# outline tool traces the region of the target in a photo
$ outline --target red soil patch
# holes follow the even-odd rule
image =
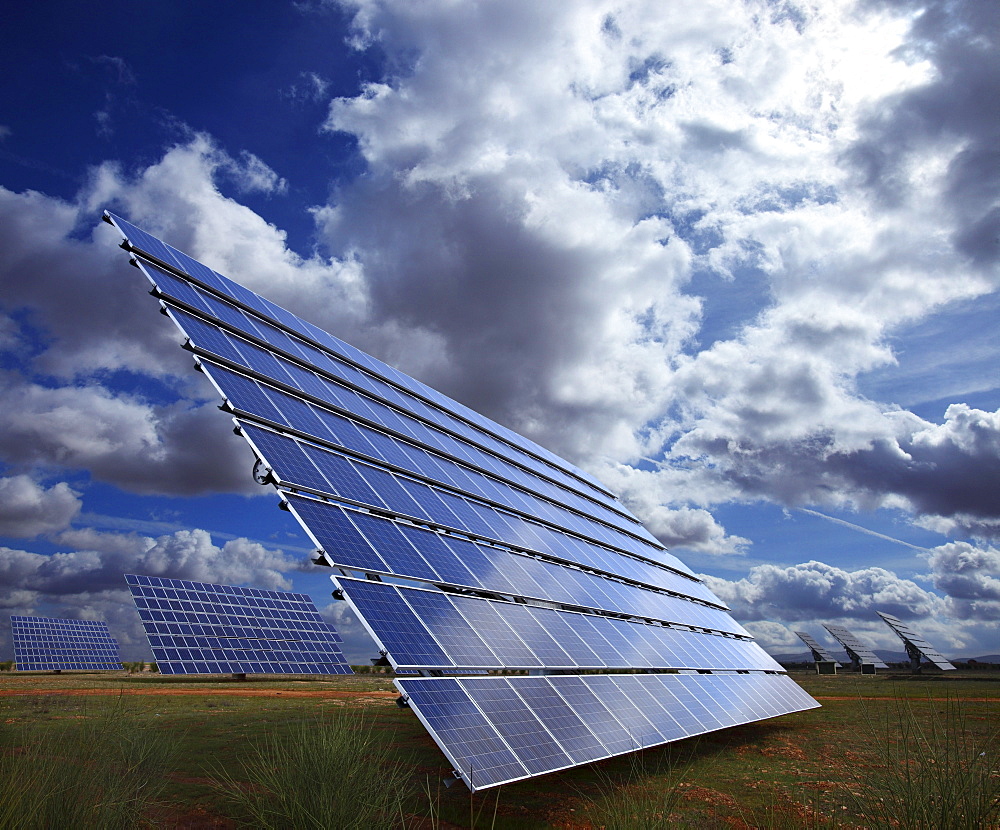
[[[250,689],[176,689],[158,688],[156,689],[124,689],[118,690],[106,689],[0,690],[0,697],[49,695],[58,696],[124,695],[129,696],[165,695],[170,696],[211,696],[281,698],[354,699],[363,698],[386,700],[397,698],[399,692],[391,691],[278,690]]]

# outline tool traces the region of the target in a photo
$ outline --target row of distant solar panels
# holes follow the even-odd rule
[[[13,615],[11,621],[15,659],[18,670],[24,671],[87,670],[113,670],[122,668],[119,656],[117,643],[110,633],[107,624],[102,621],[80,620]]]
[[[335,505],[286,493],[286,500],[316,542],[339,566],[371,573],[379,573],[501,594],[512,595],[675,622],[683,619],[688,624],[747,636],[747,632],[724,611],[630,583],[605,578],[593,572],[482,543],[475,543],[468,538],[435,532],[368,513],[344,509]],[[702,584],[683,580],[700,589]]]
[[[397,679],[394,683],[448,757],[455,770],[472,789],[493,786],[720,729],[819,706],[786,675],[756,674],[734,675],[647,674],[485,678],[479,679],[441,678]]]
[[[460,595],[358,579],[338,578],[334,580],[395,667],[450,670],[456,668],[585,670],[589,669],[658,668],[727,669],[781,671],[781,667],[752,640],[702,633],[604,616]]]
[[[310,598],[303,594],[129,574],[125,575],[160,673],[167,674],[222,673],[346,674],[351,671],[340,648],[342,640],[334,627],[324,621]],[[16,662],[19,670],[96,669],[112,670],[121,668],[117,642],[110,635],[106,622],[15,616],[11,618]],[[164,604],[171,610],[160,610]]]
[[[912,649],[942,670],[954,670],[955,666],[951,663],[908,625],[891,615],[879,611],[878,614],[903,641],[907,645],[908,651]],[[888,668],[887,664],[878,657],[871,648],[845,627],[824,624],[825,628],[841,645],[852,659],[863,665],[869,665],[879,668]],[[808,646],[815,659],[840,665],[833,654],[806,632],[796,631],[796,635]]]
[[[161,289],[197,309],[218,315],[235,327],[264,341],[274,336],[278,346],[333,374],[346,370],[361,369],[358,373],[348,375],[351,381],[381,398],[396,402],[407,410],[419,413],[423,418],[503,456],[514,457],[518,463],[584,488],[595,497],[609,500],[610,494],[592,477],[540,446],[357,349],[216,272],[115,215],[113,219],[133,247],[184,273],[228,300],[220,308],[214,295],[186,282],[169,282],[174,276],[156,269],[157,276],[166,283]]]

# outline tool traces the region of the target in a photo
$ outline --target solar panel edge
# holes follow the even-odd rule
[[[693,593],[684,593],[681,589],[666,587],[622,573],[600,568],[580,561],[558,556],[548,552],[517,545],[507,540],[482,535],[468,529],[453,526],[434,519],[402,513],[389,507],[374,505],[339,494],[329,492],[329,488],[315,487],[297,482],[287,482],[279,477],[275,485],[281,494],[283,487],[294,495],[311,497],[320,503],[359,508],[366,512],[371,512],[388,519],[400,518],[411,524],[429,526],[454,534],[473,537],[488,545],[510,548],[516,552],[556,563],[581,568],[627,582],[646,586],[659,591],[727,612],[729,607],[713,596],[713,601]],[[260,449],[259,442],[244,432],[244,437],[269,470],[273,465],[268,459],[268,451]],[[630,558],[629,553],[606,548],[598,543],[598,547],[612,554]],[[269,430],[270,434],[291,440],[293,436],[283,436],[279,430]],[[242,428],[243,422],[236,416],[233,420],[236,426]],[[692,580],[692,584],[704,587],[704,583],[698,580]],[[260,429],[258,424],[246,424],[252,429]],[[662,568],[665,572],[683,576],[667,568]],[[654,567],[663,567],[653,562],[647,563]]]
[[[271,419],[260,414],[235,407],[230,403],[227,408],[238,422],[247,421],[280,434],[285,434],[329,452],[355,458],[363,463],[411,477],[422,478],[434,486],[466,495],[470,495],[444,481],[423,475],[413,470],[397,466],[370,455],[360,454],[352,449]],[[476,500],[519,515],[530,520],[564,533],[586,539],[601,546],[610,546],[608,542],[537,515],[526,512],[515,506],[499,503],[482,496],[474,496]],[[684,565],[664,549],[659,549],[659,553],[670,558],[673,562],[665,562],[655,558],[652,551],[646,556],[634,550],[627,550],[622,544],[615,547],[617,553],[646,561],[652,565],[674,573],[695,583],[704,584],[690,570],[677,566],[674,562]],[[648,544],[640,536],[595,517],[589,517],[611,531],[621,531],[637,542]],[[228,402],[230,397],[212,380],[221,397]],[[287,480],[290,487],[303,483],[292,480]],[[337,495],[326,489],[319,489],[329,495]],[[375,425],[379,432],[385,429],[379,425]],[[532,494],[538,498],[547,499],[542,495]],[[555,506],[566,507],[555,502],[550,502]],[[717,604],[724,605],[720,599]],[[575,511],[580,516],[586,515]],[[210,373],[205,374],[211,379]],[[508,486],[507,482],[500,482]]]
[[[225,356],[199,346],[178,320],[174,319],[175,324],[192,343],[191,348],[197,359],[246,376],[271,387],[307,400],[312,404],[337,411],[336,407],[329,402],[314,396],[283,381],[262,373],[251,367],[229,361]],[[628,532],[648,545],[651,541],[641,522],[622,506],[611,508],[618,516],[633,525]],[[392,433],[399,439],[406,441],[414,440],[409,436],[398,433],[390,426],[366,418],[363,414],[347,411],[349,417],[364,422],[371,428]],[[281,353],[283,357],[315,372],[323,371],[310,365],[302,359],[287,353]],[[611,507],[578,490],[568,491],[602,506]],[[465,460],[449,453],[448,458],[459,464],[467,464]],[[329,380],[336,384],[350,384],[348,381],[329,376]],[[277,347],[262,341],[262,347],[278,353]],[[493,477],[496,473],[476,466],[481,473]],[[353,387],[358,394],[365,396],[369,394],[366,390]],[[553,486],[562,487],[566,486],[552,479],[547,479]],[[651,546],[662,554],[668,553],[664,547]],[[215,383],[220,394],[224,399],[229,396]],[[537,471],[522,468],[530,475],[538,475]],[[431,452],[440,453],[440,448],[428,447]],[[391,403],[379,401],[399,412]],[[424,422],[426,426],[439,429],[441,427]],[[489,449],[478,447],[481,451],[493,454]],[[534,490],[535,495],[545,498],[544,494]],[[212,325],[220,325],[220,321],[212,320]],[[246,412],[251,417],[256,417],[256,413]],[[465,440],[460,436],[452,436],[457,440]],[[505,483],[517,485],[505,478]],[[171,305],[165,304],[168,311]],[[317,436],[309,436],[315,440]]]
[[[517,670],[541,668],[577,671],[588,667],[571,659],[567,662],[538,661],[537,647],[523,639],[527,620],[522,616],[520,629],[511,622],[509,614],[523,614],[529,608],[573,616],[578,612],[501,601],[470,595],[455,594],[424,588],[339,576],[330,576],[339,595],[344,597],[394,668],[410,668],[444,670],[478,668]],[[493,647],[489,656],[500,657],[500,666],[493,662],[460,662],[440,637],[414,610],[409,597],[423,595],[446,599],[462,620],[474,630],[493,621],[495,613],[504,637],[511,636],[509,628],[524,648],[514,650],[525,658],[525,662],[505,661]],[[644,638],[650,649],[659,637],[660,648],[665,648],[664,637],[674,636],[676,653],[688,654],[685,637],[712,638],[714,648],[723,649],[736,642],[747,649],[745,660],[755,659],[757,664],[727,665],[720,663],[648,662],[644,665],[622,661],[612,666],[602,665],[596,668],[623,669],[633,666],[644,669],[671,669],[682,668],[723,670],[727,669],[780,671],[781,667],[752,640],[705,633],[688,632],[593,614],[578,614],[595,626],[617,624],[637,627],[630,629],[630,637]],[[403,613],[418,620],[423,628],[421,636],[432,640],[448,662],[425,663],[405,661],[387,638],[392,632],[377,622],[383,618],[375,614],[376,608],[385,609],[395,601],[396,615]],[[597,635],[615,633],[605,628],[594,628]],[[373,591],[382,593],[377,599],[371,599]],[[479,621],[468,618],[474,611]],[[548,648],[546,641],[542,640],[539,647]]]

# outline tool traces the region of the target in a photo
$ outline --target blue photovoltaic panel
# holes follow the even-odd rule
[[[956,670],[955,666],[951,663],[927,641],[914,631],[912,627],[895,616],[882,612],[876,612],[883,620],[903,641],[907,648],[908,655],[915,652],[918,660],[921,656],[942,670]]]
[[[325,550],[333,564],[363,571],[413,577],[428,581],[559,602],[567,605],[611,611],[687,624],[747,636],[747,632],[722,610],[632,584],[613,582],[593,573],[493,547],[473,544],[467,538],[431,532],[417,527],[289,493],[285,499],[321,549]]]
[[[328,372],[339,367],[357,379],[360,385],[384,391],[387,397],[400,396],[406,407],[445,428],[461,434],[473,442],[491,447],[501,455],[512,455],[521,464],[585,489],[591,496],[614,502],[614,497],[593,478],[545,449],[362,352],[248,290],[117,216],[106,214],[106,218],[121,231],[130,250],[144,257],[142,266],[148,268],[150,258],[178,272],[179,276],[192,278],[204,303],[205,298],[224,305],[227,314],[240,313],[248,322],[236,325],[243,331],[258,331],[260,321],[279,323],[282,335],[292,334],[296,346],[316,367]],[[171,286],[161,286],[151,274],[150,279],[164,295],[172,297]],[[268,332],[278,327],[269,324]]]
[[[351,674],[340,647],[342,640],[333,626],[323,620],[310,598],[303,594],[138,575],[125,575],[159,671],[164,674]]]
[[[379,582],[339,577],[334,580],[396,667],[518,669],[619,669],[623,668],[781,671],[781,667],[752,640],[704,633],[589,614],[545,608]],[[600,639],[615,647],[596,653],[588,647]]]
[[[821,662],[833,662],[840,668],[840,664],[836,659],[834,655],[806,632],[796,631],[795,633],[809,648],[814,661]]]
[[[862,665],[869,664],[881,669],[889,667],[872,651],[870,647],[860,641],[854,634],[844,627],[824,624],[828,632],[842,645],[853,660]]]
[[[817,705],[786,678],[704,582],[671,553],[600,483],[568,462],[279,307],[119,218],[110,215],[160,301],[258,458],[257,480],[274,485],[288,508],[319,548],[319,561],[339,569],[334,581],[390,663],[399,671],[451,676],[408,680],[414,709],[472,789],[535,775],[654,744]],[[459,676],[516,670],[558,677]],[[646,671],[630,675],[578,674],[595,671]],[[699,675],[662,675],[662,670],[699,671]]]
[[[723,728],[813,708],[819,705],[784,674],[650,674],[475,678],[432,678],[396,679],[395,684],[448,758],[455,772],[473,789],[481,789]],[[721,691],[724,687],[734,699],[752,702],[752,712],[746,709],[733,713],[732,699]]]
[[[111,636],[106,622],[100,621],[23,616],[11,616],[11,621],[16,668],[20,671],[54,671],[75,669],[82,670],[122,670],[117,641]]]

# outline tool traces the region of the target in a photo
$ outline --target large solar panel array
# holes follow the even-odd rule
[[[908,656],[915,664],[915,668],[919,666],[921,656],[941,670],[956,670],[955,666],[951,663],[929,643],[913,630],[911,626],[894,616],[883,612],[877,611],[879,615],[883,620],[904,642]]]
[[[24,616],[11,616],[11,621],[16,667],[20,671],[103,670],[122,670],[117,641],[111,636],[106,622],[100,621]]]
[[[342,639],[333,626],[323,620],[311,599],[305,594],[128,574],[126,578],[159,671],[164,674],[352,674],[341,651]]]
[[[846,650],[853,663],[859,666],[869,665],[885,669],[889,668],[874,652],[871,648],[858,639],[854,634],[844,627],[824,624],[827,630]]]
[[[257,481],[272,484],[319,549],[318,561],[336,568],[336,595],[347,600],[395,670],[419,672],[420,678],[396,680],[398,687],[468,786],[477,789],[689,735],[816,706],[730,615],[720,600],[594,478],[538,445],[332,336],[126,222],[110,214],[165,312],[183,332],[200,368],[223,396],[225,408],[258,457]],[[484,671],[527,670],[542,677],[454,677]],[[482,741],[499,753],[493,766],[481,765]],[[577,715],[564,721],[554,714],[568,708]]]
[[[817,662],[833,662],[840,668],[840,664],[836,658],[826,647],[822,645],[814,638],[806,632],[796,631],[795,633],[810,650],[813,660]]]

